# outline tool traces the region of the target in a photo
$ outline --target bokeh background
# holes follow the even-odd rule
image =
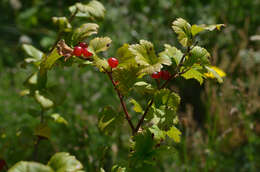
[[[113,42],[107,56],[113,56],[116,49],[124,43],[136,43],[140,39],[145,39],[153,42],[158,51],[162,50],[164,42],[180,47],[171,28],[171,22],[180,16],[193,24],[210,24],[223,23],[227,25],[222,32],[202,33],[200,44],[208,49],[212,56],[212,63],[225,71],[227,75],[221,85],[213,80],[207,81],[202,85],[192,80],[185,81],[180,79],[171,82],[171,86],[176,88],[182,97],[181,106],[179,112],[180,123],[179,127],[183,133],[181,143],[176,145],[176,153],[169,155],[170,158],[162,159],[157,171],[254,171],[260,171],[260,50],[260,0],[254,0],[114,0],[101,0],[107,10],[104,20],[99,22],[100,26],[100,31],[99,35],[112,37]],[[51,20],[51,16],[65,16],[69,14],[68,7],[77,1],[70,0],[0,0],[0,48],[0,157],[6,160],[9,166],[21,160],[32,160],[33,146],[35,142],[34,129],[39,122],[39,117],[30,115],[29,111],[33,107],[37,106],[34,101],[26,97],[22,97],[18,94],[23,88],[23,82],[32,70],[21,68],[22,61],[26,56],[21,48],[21,43],[29,43],[46,52],[56,39],[56,30]],[[84,165],[86,171],[96,171],[101,166],[109,170],[113,163],[118,162],[128,158],[129,130],[127,125],[111,136],[105,136],[97,128],[97,114],[103,106],[110,105],[120,108],[117,98],[107,78],[94,69],[71,67],[73,68],[58,69],[50,73],[50,82],[60,83],[66,91],[66,99],[62,106],[57,107],[53,112],[58,112],[69,122],[69,126],[50,122],[51,134],[50,140],[41,141],[39,152],[41,162],[45,163],[56,151],[66,151],[76,156]],[[89,2],[84,0],[80,2]]]

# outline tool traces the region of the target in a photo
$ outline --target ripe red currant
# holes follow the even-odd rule
[[[112,57],[111,56],[108,60],[108,63],[111,68],[116,68],[117,67],[119,62],[118,61],[116,58]]]
[[[93,55],[91,52],[89,52],[87,48],[82,48],[82,53],[84,57],[89,57]]]
[[[154,79],[159,79],[161,76],[161,72],[155,72],[150,76]]]
[[[83,48],[87,48],[88,46],[85,42],[81,42],[80,41],[79,46]]]
[[[162,71],[161,72],[161,77],[163,80],[167,80],[170,79],[171,76],[169,72],[164,70]]]
[[[76,56],[81,56],[82,52],[82,47],[78,46],[74,47],[73,55],[74,54]]]

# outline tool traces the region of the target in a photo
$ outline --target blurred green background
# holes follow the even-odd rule
[[[116,49],[124,43],[135,43],[142,39],[152,41],[158,51],[162,50],[164,42],[180,47],[171,28],[172,21],[178,17],[182,17],[192,24],[209,24],[224,23],[227,27],[221,32],[205,33],[201,36],[200,44],[208,49],[212,56],[212,63],[218,66],[228,74],[221,85],[212,80],[207,81],[201,86],[195,81],[191,80],[185,81],[180,79],[171,82],[171,86],[178,89],[182,99],[181,106],[179,113],[181,130],[183,134],[181,143],[176,145],[176,153],[158,163],[158,171],[260,171],[260,165],[260,66],[260,43],[259,39],[260,31],[260,0],[254,0],[155,0],[101,0],[107,10],[104,21],[100,21],[100,30],[99,35],[112,37],[113,42],[107,56],[113,56]],[[36,139],[33,132],[40,119],[29,114],[30,109],[37,106],[34,101],[26,97],[20,97],[19,93],[23,88],[23,82],[30,73],[30,68],[24,69],[20,67],[23,60],[26,56],[21,49],[21,43],[29,43],[46,52],[56,39],[56,30],[51,20],[51,16],[65,16],[69,14],[68,7],[76,2],[71,0],[0,0],[0,7],[1,14],[0,19],[0,118],[0,157],[6,160],[9,166],[21,160],[32,160],[33,148]],[[66,99],[63,105],[56,108],[53,112],[59,113],[69,122],[68,126],[50,122],[51,136],[49,141],[45,140],[40,143],[40,161],[46,163],[50,156],[58,151],[66,151],[76,156],[83,164],[87,171],[97,171],[101,165],[107,170],[114,164],[128,158],[129,130],[127,125],[111,136],[104,136],[97,128],[97,114],[103,106],[110,105],[120,108],[117,98],[107,78],[93,69],[72,67],[63,69],[59,68],[50,73],[50,82],[61,84],[66,92]]]

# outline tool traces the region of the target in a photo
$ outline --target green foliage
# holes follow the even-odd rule
[[[108,52],[106,52],[112,43],[112,39],[108,37],[94,37],[87,42],[89,37],[98,34],[99,25],[95,23],[85,23],[84,17],[91,20],[95,20],[104,17],[105,9],[99,1],[92,1],[87,4],[77,3],[69,8],[71,14],[70,18],[62,17],[52,17],[53,21],[59,28],[57,39],[52,46],[47,47],[52,51],[44,53],[29,45],[23,45],[24,50],[30,57],[26,62],[35,64],[37,68],[29,68],[34,70],[25,82],[26,89],[20,95],[28,95],[34,98],[36,103],[40,104],[42,112],[34,111],[34,116],[41,117],[41,122],[36,128],[34,133],[38,139],[47,138],[50,143],[51,130],[57,126],[48,127],[49,121],[43,118],[48,117],[58,123],[69,124],[66,120],[54,111],[59,113],[66,95],[70,96],[70,92],[59,86],[63,84],[65,76],[59,79],[50,77],[50,73],[59,69],[64,76],[68,66],[74,67],[78,64],[84,71],[89,63],[108,76],[120,101],[121,109],[107,105],[98,115],[92,115],[93,119],[89,120],[90,114],[81,117],[83,106],[87,106],[95,101],[90,99],[85,103],[84,89],[73,90],[78,94],[78,105],[72,107],[70,120],[75,120],[75,123],[70,123],[77,134],[78,147],[69,144],[67,148],[74,152],[78,150],[83,152],[88,156],[81,156],[88,160],[87,168],[104,171],[101,167],[106,166],[104,162],[107,156],[114,156],[107,153],[111,146],[115,153],[121,154],[121,148],[129,149],[129,137],[132,143],[129,159],[125,158],[126,162],[112,167],[112,171],[122,172],[127,171],[158,171],[157,165],[161,158],[172,150],[174,145],[167,143],[166,135],[178,144],[181,140],[181,131],[174,127],[180,101],[179,95],[167,87],[170,81],[181,76],[186,79],[195,78],[202,84],[205,72],[210,71],[220,82],[221,80],[214,70],[208,67],[210,55],[206,49],[196,45],[194,36],[201,31],[219,29],[222,25],[207,26],[197,25],[190,25],[186,20],[179,18],[173,22],[173,30],[177,33],[179,42],[183,46],[184,52],[166,43],[163,51],[157,55],[153,42],[140,39],[139,44],[124,44],[116,52],[116,57],[119,61],[119,65],[112,69],[107,62]],[[35,168],[52,171],[81,171],[83,167],[81,163],[68,153],[57,153],[52,157],[47,166],[27,162],[20,166],[29,166],[28,169]],[[90,57],[76,57],[73,53],[73,47],[81,41],[88,43],[88,50],[94,55]],[[170,70],[171,77],[164,82],[163,78],[153,81],[149,75],[162,70]],[[130,126],[132,137],[121,129],[125,121]],[[127,109],[129,105],[124,102],[129,100],[133,105],[133,109],[139,116],[132,115]],[[86,143],[92,144],[94,137],[96,151],[86,149]],[[109,139],[119,142],[124,139],[121,145],[112,146]],[[50,80],[59,84],[51,87]],[[72,142],[68,136],[66,144]],[[146,94],[145,98],[140,96],[139,93]],[[93,151],[97,158],[93,161]],[[120,133],[124,133],[126,137],[121,137]],[[102,96],[98,89],[97,96]],[[86,88],[80,83],[80,88]],[[35,147],[37,153],[38,142]],[[101,85],[105,85],[101,76],[102,80]],[[86,119],[91,122],[84,123]],[[75,28],[74,24],[81,27]],[[75,131],[68,130],[64,127],[70,133]],[[111,135],[107,139],[105,135]],[[146,105],[143,110],[142,104]],[[102,144],[99,143],[105,138]],[[96,139],[96,135],[101,136]]]
[[[72,27],[67,18],[65,17],[52,17],[52,20],[54,24],[58,26],[60,32],[64,31],[65,32],[70,32],[72,28]]]
[[[102,52],[107,50],[109,48],[112,41],[109,37],[97,37],[90,41],[89,46],[92,51],[96,53]]]
[[[103,107],[105,108],[100,112],[99,117],[98,128],[99,126],[100,130],[107,134],[114,132],[117,128],[120,128],[121,123],[122,125],[123,118],[122,114],[119,113],[114,110],[113,109],[112,107],[108,106],[107,107]]]
[[[172,25],[173,30],[178,34],[178,39],[181,45],[185,47],[191,46],[192,45],[192,41],[191,26],[187,21],[181,18],[179,18],[173,22]]]
[[[73,156],[72,157],[69,153],[61,152],[60,153],[56,153],[56,154],[52,156],[47,165],[44,165],[40,163],[34,162],[29,162],[23,161],[19,162],[7,171],[9,172],[55,172],[62,172],[67,171],[80,172],[83,167],[81,163]]]
[[[135,57],[136,63],[141,66],[142,69],[140,70],[138,74],[141,76],[148,74],[152,74],[152,73],[160,71],[163,66],[163,64],[166,65],[171,65],[171,63],[170,59],[162,57],[160,57],[158,58],[155,53],[154,47],[152,43],[148,41],[144,40],[140,40],[140,44],[135,44],[130,46],[129,49]]]
[[[83,167],[81,163],[73,156],[68,153],[62,152],[58,153],[56,153],[56,154],[52,156],[48,163],[48,167],[49,165],[53,170],[58,172],[69,171],[76,171],[74,172],[80,171]]]
[[[28,162],[22,161],[16,164],[10,169],[9,168],[8,172],[54,172],[50,167],[36,162]]]
[[[72,14],[76,12],[77,12],[76,15],[78,17],[84,17],[94,19],[92,20],[99,18],[104,18],[105,9],[103,5],[99,2],[94,0],[92,1],[91,1],[87,4],[77,3],[69,8],[69,9]]]
[[[83,41],[85,39],[90,36],[98,33],[98,30],[99,26],[95,23],[87,23],[83,24],[73,32],[72,39],[75,42]]]

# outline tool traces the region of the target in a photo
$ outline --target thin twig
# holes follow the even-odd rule
[[[125,114],[125,116],[131,128],[133,134],[134,134],[135,128],[131,120],[131,116],[129,114],[127,110],[125,102],[124,102],[122,94],[121,94],[116,85],[115,81],[114,81],[112,76],[112,72],[109,72],[104,69],[112,83],[116,92],[117,92],[117,94],[120,100],[121,105]]]

